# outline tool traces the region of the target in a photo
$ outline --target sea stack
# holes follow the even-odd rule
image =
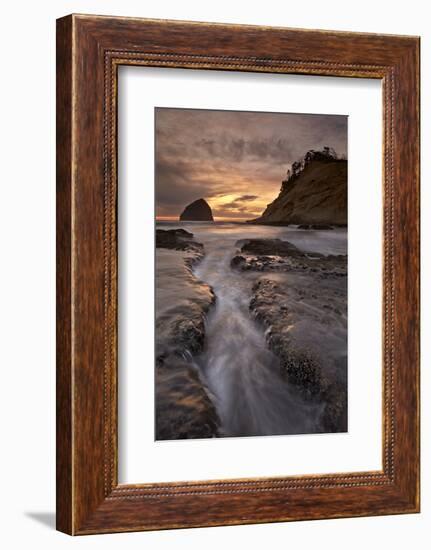
[[[197,200],[186,206],[179,218],[180,221],[214,221],[211,209],[207,202],[202,198]]]

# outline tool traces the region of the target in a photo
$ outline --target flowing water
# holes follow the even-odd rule
[[[253,284],[263,273],[236,271],[230,267],[230,262],[238,248],[237,241],[249,238],[277,238],[288,240],[305,251],[317,251],[324,254],[347,254],[347,238],[345,230],[322,231],[306,231],[283,227],[255,226],[243,224],[221,223],[184,223],[178,224],[159,222],[158,227],[167,229],[181,227],[194,234],[196,241],[203,243],[205,250],[205,257],[194,269],[195,276],[212,287],[217,299],[207,318],[205,347],[203,353],[193,359],[215,403],[221,422],[222,434],[226,436],[245,436],[308,433],[319,431],[319,422],[322,406],[303,399],[296,388],[288,383],[282,376],[279,361],[266,345],[264,327],[252,318],[249,308]],[[289,277],[284,272],[279,277]]]

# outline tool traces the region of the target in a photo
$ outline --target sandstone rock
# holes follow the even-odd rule
[[[250,223],[277,225],[297,224],[326,226],[337,225],[347,225],[347,160],[334,159],[327,160],[313,160],[294,178],[284,183],[277,198],[267,206],[261,217],[251,221]]]

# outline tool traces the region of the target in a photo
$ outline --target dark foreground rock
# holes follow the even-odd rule
[[[192,265],[201,259],[204,253],[202,245],[192,240],[193,236],[184,230],[158,231],[159,241],[164,245],[158,247],[157,253],[156,302],[156,439],[206,438],[218,435],[219,420],[207,389],[193,361],[193,356],[202,351],[205,338],[205,317],[215,300],[215,296],[210,286],[198,280],[193,274]]]
[[[158,357],[156,369],[156,440],[164,440],[215,437],[218,433],[220,422],[217,413],[206,389],[200,379],[198,371],[190,362],[174,355],[164,357]]]
[[[337,326],[331,328],[331,319],[339,315],[343,297],[335,302],[335,295],[327,289],[325,297],[315,295],[312,290],[306,291],[302,288],[292,289],[288,284],[262,279],[253,286],[253,297],[250,303],[250,310],[267,328],[267,341],[270,348],[279,358],[283,372],[289,382],[297,386],[306,398],[316,400],[324,404],[321,422],[322,432],[343,432],[347,430],[347,356],[342,354],[338,356],[333,351],[329,342],[321,342],[324,331],[337,330]],[[310,316],[310,310],[316,312],[322,309],[322,300],[324,309],[329,310],[327,322],[315,313]]]
[[[254,239],[242,243],[240,253],[232,259],[231,266],[242,271],[263,272],[261,276],[253,286],[250,310],[257,320],[265,324],[268,346],[279,357],[283,374],[288,382],[295,385],[306,398],[323,404],[321,432],[344,432],[347,428],[347,256],[339,255],[324,256],[318,253],[305,253],[289,242],[273,239]]]
[[[193,202],[186,207],[179,217],[180,221],[213,221],[213,217],[211,209],[207,202],[202,198]]]
[[[195,241],[193,234],[183,229],[174,229],[168,230],[156,229],[156,248],[165,248],[173,250],[193,251],[203,253],[203,245]]]
[[[289,242],[278,239],[252,239],[247,241],[242,245],[241,252],[250,255],[275,255],[285,257],[303,257],[304,253],[299,250],[296,246]]]
[[[333,230],[333,226],[325,224],[300,224],[297,229],[306,230]]]
[[[309,274],[315,274],[321,278],[332,278],[345,277],[347,273],[347,255],[325,255],[315,252],[303,252],[290,242],[277,239],[253,239],[236,244],[242,244],[239,254],[233,257],[231,261],[231,267],[243,271],[291,272]]]

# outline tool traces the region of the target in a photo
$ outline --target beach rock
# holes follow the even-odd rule
[[[231,261],[231,267],[234,268],[242,269],[242,266],[246,263],[246,259],[244,256],[238,255],[236,256],[234,256]]]
[[[193,356],[202,351],[205,339],[205,321],[208,311],[215,302],[215,296],[212,288],[195,277],[192,267],[205,255],[202,244],[194,241],[192,234],[182,229],[174,230],[157,230],[156,237],[159,245],[156,250],[156,345],[155,349],[156,361],[156,439],[177,439],[215,437],[218,433],[219,419],[206,387],[194,365]]]
[[[326,224],[300,224],[297,229],[306,230],[333,230],[333,226]]]
[[[257,320],[263,323],[266,328],[266,336],[269,348],[279,357],[282,371],[288,382],[298,387],[304,397],[322,403],[321,430],[325,432],[343,432],[347,430],[347,357],[338,355],[335,350],[339,348],[339,341],[345,339],[343,348],[347,349],[347,332],[345,326],[343,331],[336,325],[344,322],[339,313],[345,306],[347,299],[347,287],[338,291],[332,286],[320,287],[318,294],[315,288],[299,278],[295,281],[285,282],[261,279],[253,286],[253,295],[250,305],[250,310]],[[320,313],[328,310],[327,318]]]
[[[160,327],[161,323],[159,319],[156,328],[157,339],[156,346],[156,439],[181,439],[214,437],[218,435],[220,422],[214,405],[206,387],[193,363],[193,356],[202,350],[205,336],[204,309],[199,309],[195,304],[191,304],[195,313],[188,318],[175,320],[169,328],[164,327],[163,333],[171,332],[166,339],[160,333]]]
[[[156,229],[156,248],[165,248],[175,250],[179,250],[199,252],[203,254],[203,245],[195,241],[193,234],[183,229],[172,229],[168,230]]]
[[[207,202],[202,198],[197,200],[186,206],[184,210],[179,217],[180,221],[213,221],[213,217],[211,209]]]
[[[210,308],[215,302],[215,296],[210,286],[197,280],[195,284],[195,296],[186,298],[181,300],[178,305],[174,304],[157,316],[156,323],[156,357],[165,355],[188,356],[194,355],[202,351],[205,337],[205,318]]]
[[[277,239],[252,239],[236,243],[241,245],[240,254],[233,257],[231,261],[231,268],[243,271],[289,272],[316,274],[319,278],[330,278],[345,277],[347,273],[347,255],[325,255],[315,252],[303,252],[290,242]]]
[[[172,355],[167,357],[158,357],[156,369],[156,440],[164,440],[217,437],[219,430],[220,421],[215,408],[209,396],[208,391],[201,380],[198,372],[190,362],[178,356]]]
[[[321,425],[320,430],[324,432],[341,432],[347,430],[347,357],[343,350],[347,350],[347,255],[325,255],[315,252],[304,252],[290,242],[277,239],[249,239],[236,243],[241,246],[240,253],[232,258],[231,267],[238,270],[262,273],[252,288],[252,298],[249,305],[252,315],[265,326],[266,339],[269,347],[280,360],[282,372],[288,382],[296,386],[304,397],[322,404]]]
[[[250,255],[282,256],[297,257],[303,257],[304,253],[299,250],[296,246],[289,242],[278,239],[251,239],[242,246],[241,251],[242,253]]]

